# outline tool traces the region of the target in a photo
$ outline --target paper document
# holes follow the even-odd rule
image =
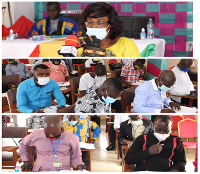
[[[57,111],[58,105],[53,105],[55,106],[51,106],[45,109],[44,110],[45,113],[57,113]]]
[[[79,72],[78,71],[74,71],[74,69],[71,73],[71,74],[75,74]]]
[[[2,93],[2,97],[7,97],[7,94],[6,93]]]
[[[179,110],[175,110],[176,113],[197,113],[198,109],[197,110],[194,106],[194,108],[190,107],[180,106],[181,110],[177,111]]]
[[[138,86],[146,81],[143,80],[140,80],[134,83],[130,83],[133,85],[138,85]]]
[[[80,148],[89,149],[95,149],[95,148],[94,144],[85,143],[83,142],[79,142],[80,146]]]
[[[64,82],[57,82],[60,87],[70,86],[70,83],[68,82],[62,83]]]

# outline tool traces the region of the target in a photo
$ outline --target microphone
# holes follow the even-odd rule
[[[76,57],[78,53],[77,46],[78,48],[78,40],[77,36],[73,35],[68,35],[65,42],[65,45],[62,45],[61,50],[58,50],[58,54],[63,56],[64,57]]]
[[[100,45],[100,39],[97,39],[96,36],[90,36],[84,39],[86,43],[86,46],[85,44],[83,52],[82,57],[105,57],[106,55],[106,49],[100,48],[99,49]]]

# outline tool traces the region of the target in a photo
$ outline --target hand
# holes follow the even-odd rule
[[[181,110],[180,105],[178,103],[171,102],[170,101],[169,106],[173,109]]]
[[[147,70],[147,68],[143,65],[141,69],[143,70]]]
[[[32,113],[44,113],[44,111],[40,110],[34,110],[36,111],[32,111]]]
[[[197,95],[197,90],[193,90],[195,91],[190,91],[190,95]]]
[[[65,106],[61,105],[61,106],[57,108],[57,112],[60,113],[60,110],[65,108]]]
[[[162,108],[161,113],[176,113],[174,110],[170,109],[163,109]]]
[[[96,140],[94,139],[88,139],[87,143],[94,144]]]
[[[33,166],[32,165],[30,161],[25,161],[22,163],[25,163],[21,166],[21,170],[24,171],[32,171]]]
[[[83,40],[85,39],[82,39],[78,38],[78,47],[81,47],[81,43],[85,44],[87,43]]]
[[[158,154],[162,151],[162,147],[164,144],[157,143],[157,144],[152,145],[149,149],[149,153],[150,155],[154,155]]]
[[[76,170],[80,170],[83,171],[83,169],[87,170],[87,166],[85,165],[80,164],[78,165],[77,166]]]
[[[128,145],[128,141],[127,140],[123,140],[122,143],[124,145]]]
[[[178,170],[174,169],[172,170],[168,171],[170,172],[180,172]]]

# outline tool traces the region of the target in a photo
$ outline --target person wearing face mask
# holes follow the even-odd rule
[[[21,78],[21,81],[23,81],[29,78],[30,76],[29,70],[28,69],[24,63],[18,62],[14,59],[7,59],[8,63],[8,64],[5,69],[6,73],[6,75],[10,75],[19,74]]]
[[[95,66],[100,64],[101,65],[105,65],[105,63],[103,59],[93,59],[89,58],[91,59],[86,60],[85,65],[87,71],[85,72],[93,72],[95,67]]]
[[[141,135],[146,134],[153,132],[153,126],[151,121],[146,119],[142,119],[142,116],[140,115],[130,115],[129,118],[129,120],[127,120],[121,123],[120,127],[120,131],[118,139],[118,143],[120,154],[121,159],[122,157],[122,148],[121,150],[122,145],[127,145],[127,140],[130,141],[134,141],[137,137]]]
[[[190,69],[193,63],[193,59],[181,59],[180,61],[172,70],[174,73],[176,77],[176,81],[174,85],[172,86],[170,90],[169,89],[170,94],[175,95],[188,95],[197,94],[197,91],[194,86],[188,74],[188,72]],[[181,103],[181,99],[183,99],[184,98],[172,96],[171,98],[179,103]]]
[[[104,65],[97,64],[99,65],[96,65],[93,72],[90,72],[82,75],[80,79],[79,88],[80,93],[81,91],[82,96],[86,95],[86,94],[91,92],[94,91],[100,87],[101,87],[101,86],[106,79],[106,69]]]
[[[127,154],[125,158],[126,163],[129,165],[134,164],[136,165],[135,170],[138,171],[158,171],[162,172],[166,171],[173,172],[184,172],[185,170],[186,161],[186,157],[184,148],[183,143],[180,137],[172,135],[170,135],[172,126],[172,121],[173,121],[171,117],[167,115],[160,115],[156,117],[154,124],[154,132],[148,134],[140,135],[140,136],[136,138]]]
[[[169,87],[173,86],[176,80],[175,75],[172,70],[165,70],[160,73],[158,77],[143,83],[138,86],[135,91],[134,104],[133,108],[133,112],[138,113],[175,113],[174,109],[176,109],[180,110],[180,105],[171,101],[172,100],[166,97],[166,92],[171,88]],[[166,109],[163,107],[167,107]]]
[[[66,131],[62,128],[62,120],[60,116],[54,115],[50,115],[45,117],[44,122],[44,129],[36,130],[22,139],[19,144],[19,154],[24,164],[21,167],[23,171],[51,171],[70,170],[70,163],[78,170],[84,170],[85,166],[81,158],[81,152],[79,144],[78,137],[70,132]],[[37,158],[33,167],[29,159],[29,146],[35,146],[37,155]]]
[[[119,79],[115,78],[108,78],[110,79],[106,79],[100,88],[87,94],[78,100],[75,104],[75,110],[74,108],[75,113],[111,113],[111,104],[114,103],[121,94],[124,88],[122,83]]]
[[[118,15],[116,11],[110,4],[102,2],[98,2],[96,3],[92,3],[88,5],[85,9],[82,14],[81,19],[79,22],[79,25],[83,33],[83,36],[96,36],[96,38],[101,40],[100,43],[100,48],[106,49],[106,57],[140,57],[140,54],[137,47],[134,42],[130,39],[125,37],[120,37],[123,33],[123,24]],[[81,49],[78,49],[78,56],[82,56],[83,48],[79,48]]]
[[[78,136],[79,138],[79,142],[91,143],[94,144],[99,135],[100,129],[100,128],[96,123],[91,121],[87,119],[80,119],[80,116],[76,115],[68,115],[68,121],[63,123],[62,127],[66,130]],[[84,151],[82,153],[82,159],[86,166],[89,167],[88,152]],[[89,129],[93,130],[93,135],[91,139],[89,137]]]
[[[131,84],[136,82],[139,81],[140,78],[144,78],[142,79],[145,80],[147,79],[147,69],[144,65],[145,63],[145,59],[137,59],[136,61],[132,62],[129,64],[125,65],[122,67],[121,76],[120,78],[123,83],[127,87],[131,87]]]
[[[70,79],[72,78],[70,77],[66,66],[62,64],[61,63],[61,59],[51,59],[51,61],[49,62],[44,62],[43,64],[47,65],[50,69],[50,79],[52,79],[56,81],[57,82],[63,82],[63,83],[69,80]]]
[[[20,84],[17,90],[17,108],[21,111],[19,112],[28,113],[44,113],[43,109],[47,107],[52,106],[52,102],[51,99],[52,95],[53,95],[58,103],[58,107],[57,111],[66,107],[66,101],[64,96],[60,89],[59,85],[53,80],[49,78],[50,74],[50,70],[49,67],[43,64],[39,64],[34,67],[34,75],[31,79],[26,80]]]

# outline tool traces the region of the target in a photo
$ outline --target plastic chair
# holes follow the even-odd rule
[[[189,118],[193,120],[195,120],[195,115],[183,115],[184,120],[185,119]]]
[[[178,136],[178,133],[173,133],[176,131],[178,131],[178,122],[184,119],[183,118],[182,116],[171,116],[171,117],[173,121],[172,125],[172,129],[170,129],[174,132],[170,134],[177,136]]]

